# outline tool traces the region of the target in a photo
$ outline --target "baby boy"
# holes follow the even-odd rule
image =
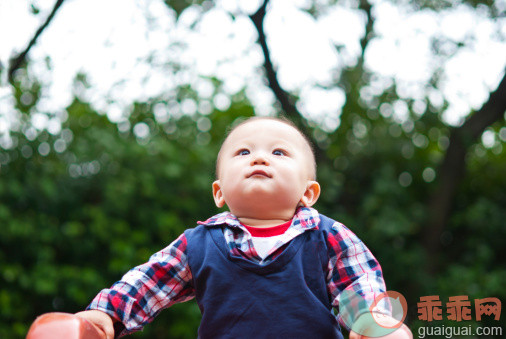
[[[332,308],[339,308],[340,295],[345,291],[362,296],[367,306],[355,306],[354,320],[364,313],[377,296],[386,291],[380,265],[364,244],[345,226],[320,214],[313,207],[320,194],[320,186],[316,180],[315,158],[309,142],[291,122],[282,119],[255,117],[247,120],[234,128],[224,142],[218,155],[216,169],[217,179],[212,185],[214,200],[218,207],[227,206],[229,211],[214,216],[185,232],[169,246],[153,255],[148,262],[131,270],[110,288],[102,290],[95,298],[86,311],[76,314],[98,325],[110,338],[140,330],[162,310],[174,304],[195,298],[202,313],[199,338],[342,338],[338,319],[332,312]],[[358,334],[352,331],[349,338],[359,338]]]

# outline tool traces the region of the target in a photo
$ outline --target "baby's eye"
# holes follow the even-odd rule
[[[286,155],[286,152],[284,150],[280,149],[277,149],[273,151],[272,154],[278,156],[282,156]]]
[[[240,155],[246,155],[250,154],[250,151],[246,149],[242,149],[238,151],[237,154]]]

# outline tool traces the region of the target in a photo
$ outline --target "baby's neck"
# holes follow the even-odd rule
[[[279,219],[261,219],[242,217],[238,218],[241,223],[249,226],[262,228],[276,226],[280,225],[288,221],[289,220]]]

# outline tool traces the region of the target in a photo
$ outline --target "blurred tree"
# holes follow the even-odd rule
[[[215,156],[226,128],[236,117],[252,115],[252,108],[244,103],[236,103],[226,113],[217,111],[208,116],[183,117],[156,124],[153,119],[153,102],[133,104],[130,119],[125,125],[116,125],[93,110],[89,104],[76,98],[67,109],[68,118],[57,136],[44,131],[38,133],[31,127],[11,134],[17,144],[14,148],[0,153],[2,184],[0,188],[0,216],[2,227],[0,262],[2,274],[0,337],[23,337],[29,323],[40,313],[51,311],[75,312],[84,308],[100,288],[109,286],[130,268],[147,260],[151,254],[166,246],[188,227],[194,226],[197,220],[204,220],[215,211],[210,189],[213,179]],[[168,311],[159,322],[144,333],[144,337],[164,337],[195,338],[200,313],[193,302]]]
[[[8,76],[9,82],[14,81],[13,76],[17,69],[21,69],[26,62],[27,56],[30,50],[36,43],[39,37],[50,24],[56,14],[65,0],[57,0],[54,5],[52,10],[42,25],[38,28],[33,37],[23,51],[16,55],[11,59],[8,72]],[[38,10],[37,10],[32,3],[33,14],[39,14]]]
[[[36,314],[56,310],[72,312],[82,309],[99,290],[117,280],[125,270],[146,260],[150,254],[165,246],[185,229],[215,212],[209,188],[213,178],[215,156],[227,127],[239,117],[254,115],[254,108],[243,91],[235,95],[228,110],[213,108],[208,114],[162,115],[186,100],[191,100],[197,106],[208,103],[190,86],[181,86],[176,93],[131,103],[127,117],[116,123],[111,122],[82,95],[88,87],[85,76],[78,76],[74,85],[74,100],[65,110],[67,117],[60,132],[51,134],[32,125],[29,116],[35,112],[43,85],[32,75],[26,66],[9,71],[16,110],[23,113],[19,126],[10,132],[11,145],[0,150],[0,223],[4,225],[0,242],[0,262],[2,285],[0,292],[0,337],[22,337]],[[506,162],[504,113],[506,109],[506,83],[504,79],[481,108],[471,113],[462,125],[453,128],[442,120],[448,102],[436,106],[430,98],[431,91],[440,87],[436,70],[423,100],[415,100],[401,95],[401,85],[394,80],[380,94],[370,90],[379,78],[366,67],[366,52],[375,36],[374,2],[359,0],[345,3],[365,13],[364,34],[360,42],[361,52],[356,61],[344,67],[329,87],[345,89],[346,97],[338,129],[330,132],[323,126],[307,120],[298,109],[299,93],[286,91],[278,81],[276,63],[272,60],[263,25],[270,3],[265,0],[250,18],[254,24],[265,61],[263,65],[266,81],[277,99],[277,113],[289,115],[312,139],[317,149],[319,161],[318,176],[324,191],[317,206],[319,210],[347,224],[365,241],[382,264],[389,288],[405,294],[410,306],[409,323],[417,327],[416,303],[421,295],[440,295],[444,303],[452,295],[469,295],[470,299],[494,296],[506,300],[502,286],[506,273],[503,261],[506,211]],[[162,312],[159,319],[138,337],[194,338],[200,315],[194,303],[187,303]],[[463,5],[488,14],[492,19],[504,16],[504,10],[491,1],[391,1],[417,10],[428,9],[437,11]],[[164,2],[180,16],[191,6],[201,6],[204,12],[213,6],[211,2]],[[306,10],[315,18],[341,1],[314,2]],[[214,85],[213,98],[220,94],[221,83],[215,79],[207,79]],[[400,106],[408,117],[400,122],[394,113]],[[481,325],[494,323],[486,318]]]
[[[470,115],[462,125],[449,131],[449,144],[440,163],[436,164],[435,175],[438,185],[436,190],[423,200],[427,201],[426,212],[426,217],[422,222],[428,226],[423,235],[426,258],[425,266],[429,274],[435,272],[438,266],[437,259],[441,250],[441,239],[453,207],[453,203],[461,180],[464,175],[465,159],[468,150],[480,137],[486,128],[498,121],[502,121],[506,108],[506,73],[500,84],[481,109]],[[269,0],[265,0],[256,13],[250,16],[257,30],[265,61],[264,66],[269,85],[276,97],[284,113],[293,119],[307,133],[307,125],[301,113],[297,110],[293,97],[283,90],[278,81],[275,69],[271,60],[263,27],[266,10]],[[347,102],[355,105],[360,102],[360,92],[366,84],[359,80],[372,77],[364,67],[364,56],[368,44],[374,34],[374,18],[372,14],[372,4],[367,0],[360,0],[357,7],[366,14],[365,34],[361,42],[362,53],[356,65],[343,72],[350,74],[359,74],[360,77],[343,77],[339,85],[349,88]],[[459,5],[460,3],[420,1],[414,1],[413,5],[423,8],[439,8]],[[486,5],[493,13],[494,5],[489,1],[463,1],[473,6]],[[352,110],[343,110],[341,117],[341,124],[353,125],[353,121],[347,121],[348,115]],[[432,119],[426,122],[425,129],[438,128],[442,122]],[[396,92],[389,92],[392,101],[401,99]],[[316,142],[319,157],[321,161],[321,152],[320,145]],[[341,134],[344,126],[335,132]],[[413,111],[409,115],[414,117]],[[498,12],[491,15],[496,16]]]

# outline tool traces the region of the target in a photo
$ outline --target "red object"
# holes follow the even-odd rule
[[[80,318],[73,314],[53,312],[44,314],[36,318],[29,330],[26,339],[106,339],[105,333],[91,323],[84,319]]]
[[[290,220],[280,225],[269,227],[259,227],[249,226],[241,223],[250,233],[253,237],[268,237],[280,235],[285,233],[286,230],[291,226],[292,220]]]

